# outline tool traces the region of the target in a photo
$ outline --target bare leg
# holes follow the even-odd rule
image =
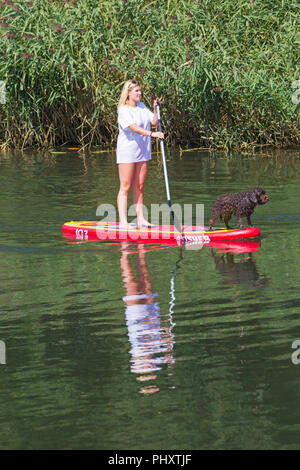
[[[133,178],[133,200],[135,205],[137,217],[138,226],[149,225],[149,222],[144,218],[143,209],[143,187],[146,179],[147,173],[147,162],[140,162],[135,164],[135,170]]]
[[[118,165],[120,183],[120,187],[117,199],[117,203],[118,207],[120,222],[121,225],[129,227],[127,219],[127,207],[128,195],[133,181],[135,170],[135,163],[122,163]]]

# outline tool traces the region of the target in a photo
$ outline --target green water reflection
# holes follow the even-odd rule
[[[251,155],[208,153],[169,153],[168,164],[172,201],[180,203],[204,203],[207,222],[215,198],[218,194],[243,190],[259,185],[264,186],[270,196],[269,204],[255,209],[252,222],[261,228],[262,238],[252,250],[237,253],[205,246],[199,250],[175,247],[88,242],[76,243],[62,239],[61,224],[69,220],[95,219],[96,207],[103,202],[114,204],[118,183],[114,154],[94,154],[83,158],[72,152],[47,156],[36,154],[0,155],[0,339],[6,344],[6,364],[0,364],[0,448],[29,449],[63,448],[68,449],[229,449],[298,449],[300,445],[300,367],[291,362],[293,340],[300,339],[299,293],[300,169],[299,150]],[[145,198],[146,205],[165,202],[163,173],[156,155],[150,165]]]

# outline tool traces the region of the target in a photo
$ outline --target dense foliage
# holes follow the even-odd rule
[[[292,101],[293,83],[300,78],[299,53],[299,4],[297,0],[136,0],[41,0],[23,1],[1,0],[0,5],[0,79],[5,82],[7,99],[5,104],[0,104],[0,140],[3,146],[22,148],[29,146],[47,147],[73,143],[87,148],[93,145],[114,146],[117,134],[116,107],[122,82],[130,77],[142,80],[144,95],[143,99],[149,106],[156,95],[164,96],[163,120],[168,145],[223,148],[242,148],[268,144],[283,146],[299,142],[299,106]]]

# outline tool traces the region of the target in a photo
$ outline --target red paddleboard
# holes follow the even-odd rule
[[[118,222],[100,221],[72,221],[65,223],[62,227],[63,235],[69,239],[78,240],[125,241],[133,243],[161,243],[169,245],[196,244],[210,244],[213,242],[219,242],[227,240],[243,240],[260,236],[260,230],[256,227],[250,227],[243,229],[214,228],[210,231],[207,227],[195,226],[182,226],[183,234],[179,233],[175,226],[169,226],[159,225],[149,228],[141,228],[133,227],[129,229],[125,229],[120,226]]]

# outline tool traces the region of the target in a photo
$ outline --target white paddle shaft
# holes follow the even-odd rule
[[[163,139],[160,139],[161,152],[162,156],[163,165],[165,182],[167,197],[169,205],[170,205],[170,194],[168,178],[167,169],[166,160],[165,156],[164,143]],[[162,129],[160,117],[160,111],[159,106],[157,103],[157,107],[158,123],[159,131],[162,132]]]

